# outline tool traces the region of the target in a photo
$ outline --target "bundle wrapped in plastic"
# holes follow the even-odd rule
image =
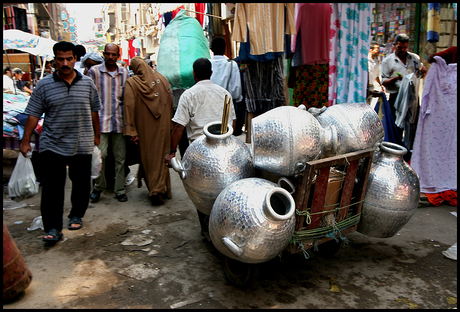
[[[167,26],[160,40],[160,44],[157,61],[157,71],[163,75],[171,85],[171,89],[184,89],[192,87],[195,83],[193,76],[193,62],[198,58],[202,57],[210,59],[209,43],[204,34],[202,27],[196,18],[190,17],[185,14],[185,10],[181,10]]]

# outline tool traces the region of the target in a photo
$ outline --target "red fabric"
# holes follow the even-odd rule
[[[441,197],[451,205],[453,206],[457,206],[457,192],[452,190],[448,190],[440,193]]]
[[[204,3],[195,3],[195,10],[196,12],[205,13],[206,4]],[[196,14],[196,18],[200,23],[202,27],[203,25],[204,19],[204,15],[202,14]]]
[[[445,59],[447,64],[454,63],[456,63],[457,47],[455,46],[440,52],[439,52],[434,55],[439,56]]]
[[[130,39],[128,42],[128,51],[129,59],[131,59],[136,56],[136,48],[133,47],[133,40],[135,39]]]
[[[184,5],[183,5],[179,7],[173,11],[172,12],[172,17],[174,20],[174,17],[178,14],[181,9],[185,9]]]
[[[329,64],[329,50],[330,30],[332,9],[330,3],[296,3],[295,23],[297,33],[293,37],[293,41],[291,49],[295,49],[297,40],[297,34],[301,33],[300,37],[302,50],[302,65]]]
[[[445,200],[446,201],[451,205],[453,206],[457,206],[457,192],[452,190],[442,192],[429,194],[431,193],[425,193],[429,202],[435,206],[439,206],[443,204]]]

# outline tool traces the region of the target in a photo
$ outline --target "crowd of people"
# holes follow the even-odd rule
[[[190,143],[203,134],[203,128],[209,121],[221,120],[225,97],[233,100],[228,123],[233,126],[235,136],[241,134],[245,110],[243,91],[238,64],[224,56],[225,50],[225,39],[217,37],[212,41],[210,49],[215,53],[213,59],[199,58],[193,62],[193,76],[196,84],[182,93],[175,113],[173,109],[173,93],[167,79],[155,70],[155,63],[135,56],[127,67],[126,62],[120,61],[120,47],[112,43],[106,44],[102,57],[96,52],[85,53],[84,47],[63,41],[54,45],[54,60],[45,64],[45,74],[32,91],[21,82],[23,71],[7,67],[4,71],[4,92],[18,89],[31,95],[25,112],[28,116],[19,151],[25,156],[30,149],[30,137],[41,115],[46,111],[43,128],[40,138],[40,162],[49,169],[43,173],[41,212],[46,234],[42,240],[54,243],[62,238],[64,195],[64,187],[68,168],[69,177],[72,182],[71,209],[67,226],[69,230],[79,230],[83,225],[83,218],[90,202],[97,203],[100,199],[102,192],[110,187],[108,180],[113,179],[113,190],[119,203],[128,201],[125,188],[125,178],[129,170],[127,158],[129,153],[135,153],[139,162],[138,182],[144,178],[152,205],[163,205],[165,201],[172,198],[170,174],[171,159],[175,157],[180,140],[185,132]],[[416,54],[407,51],[410,38],[400,33],[394,41],[395,52],[385,58],[380,66],[378,59],[380,53],[378,43],[372,42],[369,48],[369,95],[378,97],[383,91],[390,93],[390,104],[395,102],[404,75],[414,72],[424,75],[427,70]],[[101,150],[102,167],[100,176],[91,183],[91,156],[95,145]],[[207,232],[207,216],[198,211],[202,232]],[[455,62],[456,50],[452,57],[448,52],[450,62]],[[396,112],[391,112],[396,120]],[[436,60],[430,57],[431,62]]]

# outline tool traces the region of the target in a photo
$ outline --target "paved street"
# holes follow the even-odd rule
[[[246,289],[239,289],[228,283],[224,276],[220,254],[201,234],[196,211],[185,191],[177,173],[171,169],[173,196],[164,206],[155,207],[150,204],[146,187],[137,188],[137,179],[127,189],[128,202],[118,203],[113,192],[104,191],[99,202],[90,206],[84,219],[84,228],[77,231],[63,230],[65,239],[52,248],[45,247],[40,239],[44,234],[42,230],[26,231],[33,219],[39,216],[40,194],[28,199],[12,201],[3,193],[3,219],[33,275],[32,283],[17,300],[2,305],[5,309],[68,308],[305,308],[358,308],[405,309],[409,308],[434,309],[457,308],[457,262],[441,254],[457,241],[457,207],[447,206],[419,208],[406,226],[395,237],[384,239],[371,238],[356,232],[345,235],[349,241],[331,258],[323,258],[308,249],[309,260],[300,253],[292,255],[287,253],[259,266],[259,272],[252,286]],[[65,217],[70,209],[70,180],[66,185]],[[12,169],[11,163],[4,160],[4,184]]]

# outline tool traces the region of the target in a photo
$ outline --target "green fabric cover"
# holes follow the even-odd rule
[[[206,38],[202,27],[196,18],[190,17],[186,15],[184,10],[181,10],[167,26],[162,36],[161,36],[157,61],[157,71],[163,75],[171,85],[171,89],[190,88],[195,84],[193,76],[193,62],[200,57],[204,57],[210,60],[209,44]]]

